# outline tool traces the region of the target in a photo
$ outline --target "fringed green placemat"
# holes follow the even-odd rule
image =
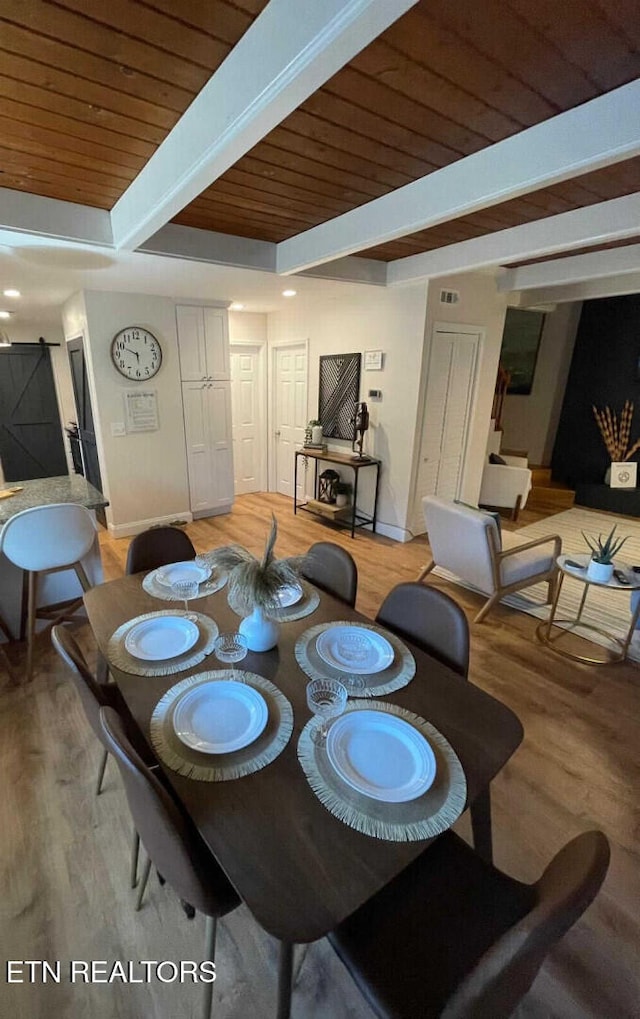
[[[186,678],[167,691],[154,710],[150,725],[151,742],[157,755],[168,767],[182,775],[196,780],[213,782],[237,779],[257,772],[276,759],[288,743],[293,729],[293,710],[291,704],[272,682],[259,675],[239,670],[218,670]],[[186,746],[176,735],[173,722],[175,708],[185,692],[202,683],[223,680],[232,680],[250,685],[262,694],[268,706],[268,719],[266,727],[258,738],[245,748],[226,754],[206,754]]]
[[[298,639],[295,646],[295,657],[301,669],[312,679],[332,678],[343,683],[348,672],[332,667],[321,658],[316,649],[316,642],[319,635],[326,630],[339,626],[360,627],[380,633],[389,641],[394,651],[394,659],[391,665],[378,673],[363,675],[364,689],[357,691],[357,697],[374,697],[390,694],[406,686],[415,675],[416,667],[413,655],[401,640],[394,634],[376,625],[350,621],[333,621],[319,624],[305,631]]]
[[[127,673],[144,676],[156,676],[169,675],[186,670],[200,664],[213,649],[215,640],[219,633],[219,628],[213,619],[200,613],[189,613],[195,616],[199,631],[199,638],[193,648],[181,655],[171,659],[155,662],[140,659],[133,656],[126,650],[125,643],[126,636],[133,627],[142,621],[156,617],[181,616],[183,612],[166,610],[141,615],[122,624],[113,634],[109,641],[107,655],[110,664]]]
[[[294,621],[305,617],[313,613],[320,603],[320,597],[317,591],[311,586],[301,579],[300,584],[303,593],[301,600],[293,605],[281,609],[271,614],[274,620],[280,622]],[[231,609],[239,615],[242,615],[232,598],[228,598],[228,602]]]
[[[158,570],[154,570],[144,576],[142,583],[143,589],[149,594],[158,599],[169,601],[179,601],[169,587],[160,583],[157,578]],[[227,581],[228,577],[226,573],[214,575],[207,581],[200,584],[198,594],[194,600],[211,595],[221,589]]]
[[[427,739],[436,758],[436,777],[430,789],[417,799],[402,803],[388,803],[379,801],[357,792],[341,779],[331,764],[325,748],[316,746],[311,737],[313,729],[321,724],[321,719],[313,718],[306,724],[300,736],[297,751],[299,760],[313,792],[328,810],[343,823],[365,835],[390,841],[418,841],[436,836],[451,827],[465,808],[467,791],[465,775],[459,760],[447,740],[428,722],[404,708],[381,701],[361,701],[348,702],[345,713],[366,709],[374,709],[395,715],[410,723]]]

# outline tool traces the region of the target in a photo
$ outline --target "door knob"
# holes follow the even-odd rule
[[[280,430],[276,430],[275,432],[275,436],[278,437],[280,437],[281,433]]]

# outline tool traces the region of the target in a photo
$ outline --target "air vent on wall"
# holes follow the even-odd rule
[[[459,292],[451,290],[440,290],[440,303],[448,305],[453,305],[458,303],[460,298]]]

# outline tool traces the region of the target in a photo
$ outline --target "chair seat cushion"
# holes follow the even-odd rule
[[[489,948],[531,909],[535,893],[532,888],[515,881],[484,862],[455,834],[447,832],[430,845],[418,859],[329,935],[329,939],[370,1004],[379,1015],[396,1019],[428,1019],[439,1016],[453,992]]]
[[[552,568],[554,560],[554,549],[553,542],[539,546],[508,557],[501,562],[501,574],[503,586],[521,582],[532,576],[546,572]],[[502,537],[502,544],[503,550],[510,549],[526,543],[523,539],[512,533],[504,533]]]

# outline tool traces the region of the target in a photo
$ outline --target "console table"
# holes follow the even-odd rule
[[[370,527],[374,533],[376,525],[380,470],[380,461],[374,458],[353,459],[350,455],[337,452],[314,450],[303,448],[295,451],[294,464],[294,515],[300,509],[304,509],[321,519],[328,520],[327,516],[310,505],[308,500],[299,502],[297,497],[298,463],[300,456],[314,461],[314,494],[317,501],[318,489],[318,462],[321,461],[351,468],[354,473],[352,505],[345,508],[345,515],[341,518],[336,516],[331,522],[338,526],[350,529],[353,539],[356,527]],[[360,471],[367,468],[375,468],[375,490],[372,514],[365,513],[357,507],[358,483]]]

